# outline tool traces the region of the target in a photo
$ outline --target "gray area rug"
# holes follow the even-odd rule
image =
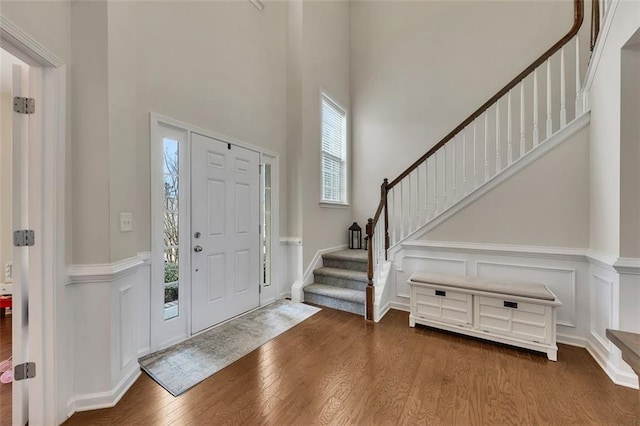
[[[139,359],[140,366],[151,377],[174,396],[178,396],[205,379],[241,358],[282,333],[320,311],[319,308],[283,299],[272,304],[236,318],[226,323],[173,346],[146,356]]]

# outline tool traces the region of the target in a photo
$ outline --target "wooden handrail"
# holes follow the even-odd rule
[[[366,232],[368,244],[368,265],[367,269],[368,283],[366,290],[366,320],[373,320],[373,305],[374,291],[373,280],[374,276],[373,265],[373,249],[375,228],[384,210],[385,230],[384,240],[385,250],[385,260],[387,256],[387,251],[389,247],[388,216],[387,196],[389,191],[451,140],[504,96],[518,84],[563,47],[577,34],[584,20],[584,0],[574,0],[574,21],[570,31],[539,57],[530,65],[519,74],[435,145],[425,154],[418,159],[396,178],[390,182],[385,178],[381,186],[381,197],[374,217],[369,219],[366,228]],[[595,42],[593,35],[594,30],[593,26],[597,24],[596,35],[599,28],[599,15],[596,23],[592,20],[592,46]],[[594,4],[594,10],[598,12],[599,0],[592,0]]]
[[[466,119],[425,154],[416,161],[395,179],[389,183],[388,189],[391,189],[429,158],[450,140],[470,124],[518,84],[522,80],[530,74],[572,39],[576,35],[580,28],[584,19],[583,6],[584,0],[574,0],[574,22],[569,32],[518,75]]]

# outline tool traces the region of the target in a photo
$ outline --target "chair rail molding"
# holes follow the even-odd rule
[[[117,261],[112,263],[104,264],[86,264],[72,265],[67,268],[67,285],[82,283],[93,283],[114,281],[127,275],[135,273],[138,267],[150,264],[150,252],[140,252],[135,256]]]

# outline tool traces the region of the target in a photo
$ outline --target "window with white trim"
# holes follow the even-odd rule
[[[345,110],[329,98],[326,94],[322,93],[321,100],[321,203],[347,204],[347,120]]]

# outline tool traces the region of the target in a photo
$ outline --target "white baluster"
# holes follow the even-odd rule
[[[507,127],[508,149],[508,164],[511,165],[513,161],[513,143],[512,120],[512,116],[511,89],[508,93],[508,97],[507,104],[508,102],[507,111]]]
[[[434,217],[437,216],[438,212],[437,191],[437,156],[438,158],[437,151],[436,152],[433,156],[434,160],[433,159],[434,171],[434,183],[433,187],[434,191],[433,191],[434,213]]]
[[[466,177],[467,173],[466,158],[466,130],[467,129],[463,130],[462,149],[462,158],[463,190],[463,195],[466,195],[467,189]]]
[[[457,192],[457,161],[456,148],[457,136],[452,139],[452,174],[452,201],[455,202],[457,198],[456,196]]]
[[[550,57],[547,61],[547,109],[546,133],[546,137],[549,138],[552,134],[552,102],[551,98],[552,94],[551,87],[551,68]]]
[[[564,45],[561,49],[560,56],[561,61],[560,68],[560,83],[561,87],[560,92],[561,99],[560,114],[560,125],[562,129],[566,124],[566,91],[565,68],[565,64]]]
[[[416,228],[419,228],[421,224],[420,211],[420,166],[418,166],[416,170],[417,177],[416,182]]]
[[[404,179],[400,181],[400,207],[399,205],[400,211],[400,239],[403,240],[405,235],[404,230],[404,221],[405,223],[404,214]]]
[[[445,210],[447,206],[447,159],[446,150],[447,144],[446,144],[442,147],[443,155],[443,205],[442,203],[443,210]]]
[[[485,126],[484,131],[485,129],[484,138],[484,164],[485,168],[484,173],[484,178],[483,182],[487,181],[489,177],[489,172],[488,151],[489,129],[488,108],[485,112]]]
[[[477,187],[478,183],[477,168],[477,133],[476,122],[474,119],[473,126],[473,167],[474,183],[473,188]]]
[[[429,172],[428,163],[428,158],[425,162],[425,215],[425,225],[429,220],[429,212],[428,183],[428,176]]]
[[[575,112],[577,118],[583,111],[582,92],[581,82],[580,63],[580,50],[579,35],[576,35],[576,68],[575,85],[576,89]]]
[[[539,113],[538,108],[538,85],[537,68],[533,75],[533,147],[537,146],[539,143],[539,132],[538,119]]]
[[[520,140],[520,157],[524,156],[526,147],[525,126],[525,111],[524,88],[524,79],[520,84],[520,133],[521,131]]]
[[[408,177],[408,207],[407,211],[408,229],[407,235],[411,234],[413,230],[412,223],[412,178],[413,172],[411,172]]]
[[[394,246],[397,241],[396,236],[396,222],[395,209],[396,211],[395,204],[396,200],[395,193],[395,187],[393,187],[390,192],[391,198],[391,218],[390,216],[391,234],[392,243]]]
[[[500,99],[496,103],[496,140],[495,144],[496,158],[496,174],[500,173],[501,165],[500,142]]]

